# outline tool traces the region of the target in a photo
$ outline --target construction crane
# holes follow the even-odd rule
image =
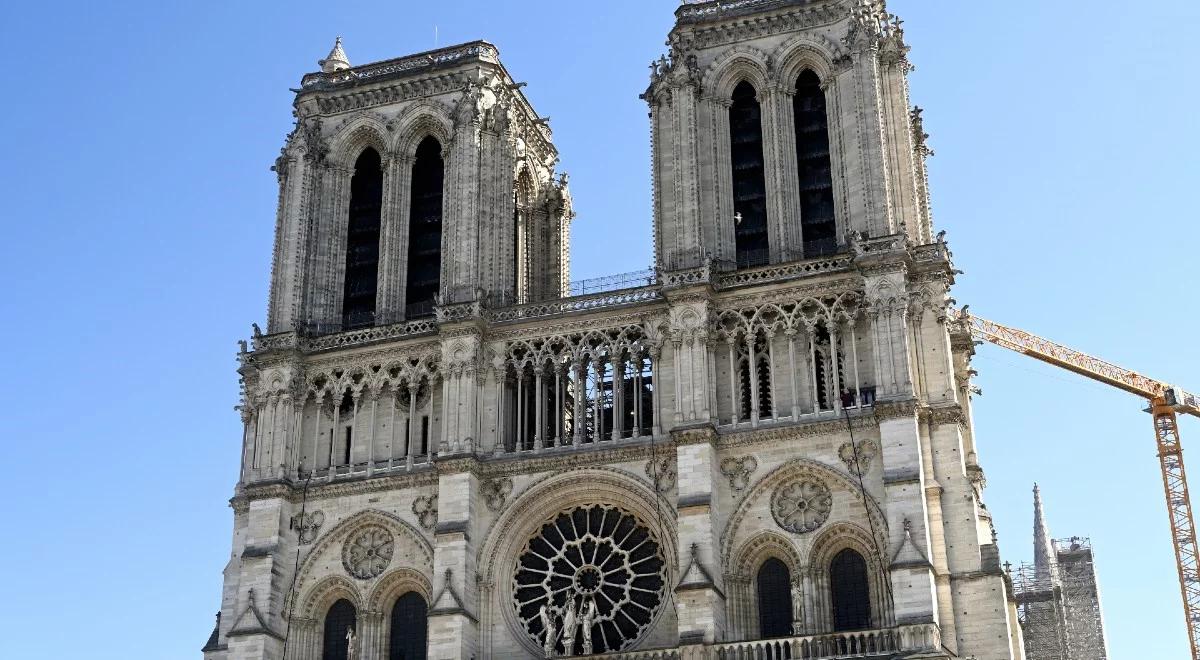
[[[1200,559],[1182,452],[1177,416],[1182,413],[1200,417],[1200,398],[1181,389],[1029,333],[972,315],[965,306],[961,311],[952,311],[952,315],[969,328],[973,337],[1123,390],[1147,400],[1153,420],[1157,446],[1172,534],[1192,656],[1193,660],[1200,660]]]

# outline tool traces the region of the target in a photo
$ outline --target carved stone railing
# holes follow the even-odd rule
[[[303,77],[301,84],[305,90],[330,88],[398,75],[410,73],[417,70],[447,65],[467,58],[480,58],[494,61],[498,56],[498,50],[492,45],[482,40],[464,44],[329,73],[321,72],[310,73]]]
[[[523,305],[492,311],[489,316],[491,321],[500,322],[524,320],[552,316],[574,312],[589,311],[657,300],[662,298],[660,291],[655,287],[643,287],[641,288],[615,291],[589,296],[583,296]]]
[[[348,347],[381,341],[431,334],[437,331],[437,324],[431,319],[421,319],[413,321],[383,326],[370,327],[308,339],[303,342],[304,347],[313,351]]]
[[[740,270],[720,275],[717,279],[716,288],[720,289],[779,281],[849,270],[853,261],[853,256],[848,254],[787,263],[770,265],[751,269]]]
[[[683,0],[681,7],[676,12],[677,20],[681,23],[692,23],[732,17],[790,6],[811,4],[811,0]],[[836,6],[832,8],[819,6],[813,9],[830,18],[837,17]]]
[[[628,652],[590,656],[607,660],[824,660],[891,658],[893,654],[923,651],[937,651],[941,649],[940,631],[935,624],[918,624],[875,630],[704,645],[684,646],[678,648]]]

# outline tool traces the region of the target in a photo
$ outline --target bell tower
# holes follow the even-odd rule
[[[319,62],[321,71],[304,76],[294,102],[296,124],[275,164],[280,190],[268,320],[269,333],[297,330],[316,334],[417,320],[433,315],[435,306],[478,302],[492,305],[560,297],[567,281],[569,228],[573,213],[565,176],[555,173],[558,156],[547,121],[539,116],[498,59],[496,47],[481,41],[353,68],[339,38],[329,56]]]
[[[923,135],[913,127],[906,76],[910,68],[900,22],[877,0],[811,2],[682,3],[668,40],[669,54],[652,65],[650,86],[643,96],[650,106],[653,136],[656,260],[662,270],[677,270],[710,261],[725,270],[828,256],[846,249],[851,234],[867,237],[903,233],[917,244],[930,241],[930,222],[925,187]]]

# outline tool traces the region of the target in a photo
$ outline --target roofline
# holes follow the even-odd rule
[[[465,61],[477,61],[496,65],[503,69],[499,59],[499,49],[494,45],[482,39],[463,43],[386,60],[364,64],[332,72],[313,72],[303,75],[300,88],[295,90],[298,96],[311,92],[337,90],[403,77],[413,73],[439,69],[460,64]]]

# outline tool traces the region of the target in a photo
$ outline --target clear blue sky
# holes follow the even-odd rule
[[[442,1],[418,2],[12,2],[4,8],[0,39],[9,66],[0,117],[0,179],[3,183],[0,330],[8,375],[0,383],[5,443],[0,658],[197,659],[218,605],[231,531],[229,499],[239,463],[235,342],[264,317],[276,194],[271,165],[291,124],[289,92],[341,34],[355,64],[433,47],[435,24],[443,45],[482,37],[493,41],[540,111],[551,118],[577,203],[573,273],[577,279],[645,267],[650,260],[648,126],[640,94],[672,20],[674,2]],[[914,49],[913,98],[927,110],[936,224],[948,232],[962,276],[955,297],[983,316],[1029,329],[1169,381],[1199,389],[1195,193],[1200,189],[1194,37],[1200,9],[1195,0],[943,2],[894,0]],[[986,346],[975,361],[985,395],[977,401],[977,430],[1004,557],[1015,562],[1031,555],[1031,484],[1041,482],[1055,535],[1091,535],[1097,550],[1113,659],[1170,659],[1186,657],[1181,607],[1150,423],[1138,400]],[[1183,426],[1185,443],[1200,448],[1200,422]]]

